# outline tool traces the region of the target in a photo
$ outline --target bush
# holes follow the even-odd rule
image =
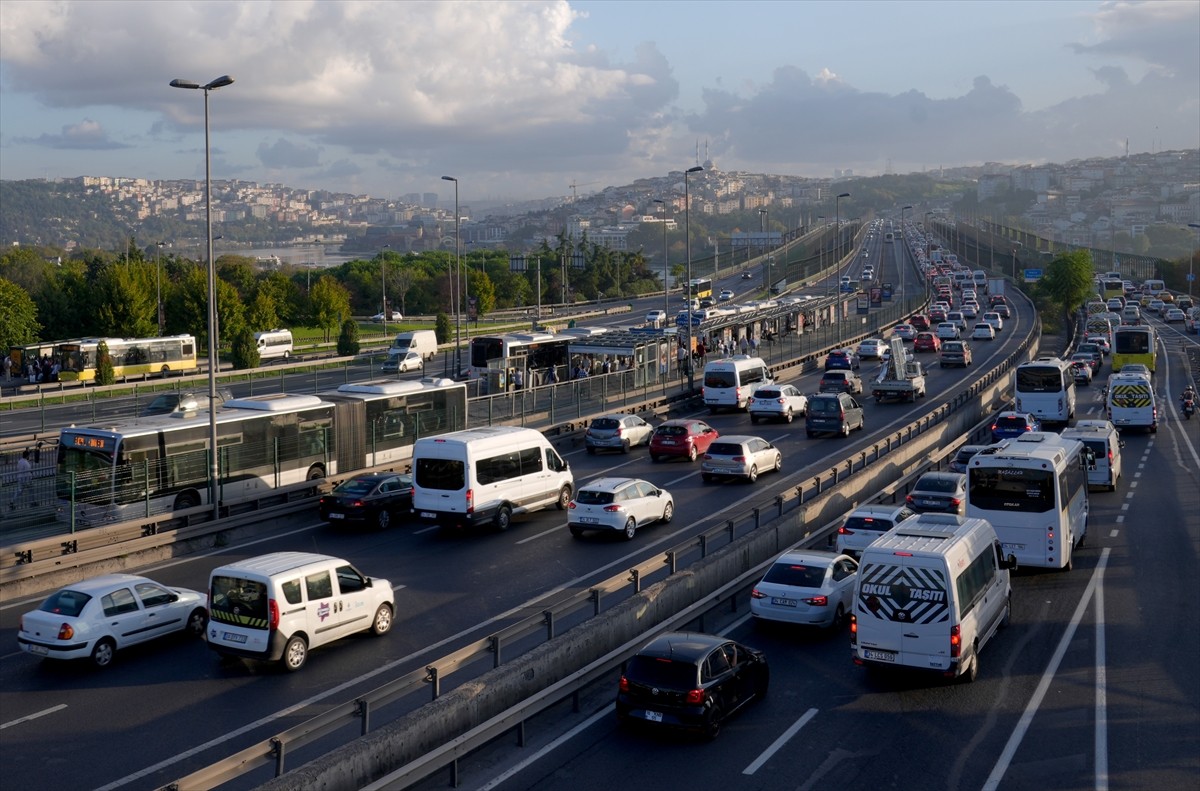
[[[359,334],[359,329],[357,324],[354,320],[347,319],[342,323],[341,330],[337,342],[337,348],[339,356],[353,356],[358,354],[360,349]]]
[[[435,334],[438,344],[448,343],[452,337],[452,329],[450,317],[445,312],[440,312],[436,315],[435,322]]]
[[[253,333],[249,327],[243,327],[234,337],[231,348],[231,360],[235,369],[242,370],[255,368],[260,365],[261,359]]]
[[[105,386],[115,384],[115,372],[111,355],[109,351],[109,347],[105,341],[101,341],[97,347],[97,352],[96,373],[95,380],[97,385]]]

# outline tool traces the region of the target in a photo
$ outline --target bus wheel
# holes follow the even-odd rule
[[[506,505],[502,505],[494,517],[494,525],[496,530],[502,532],[507,530],[511,522],[511,509]]]
[[[160,369],[160,373],[161,377],[165,379],[169,377],[170,373],[170,367],[164,364]]]
[[[185,510],[199,506],[200,502],[197,494],[189,491],[180,494],[176,497],[173,509],[175,511]]]
[[[306,480],[310,481],[322,479],[326,476],[324,470],[320,465],[314,465],[307,471]]]

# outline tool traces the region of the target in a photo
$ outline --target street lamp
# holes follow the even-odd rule
[[[158,335],[162,338],[164,331],[164,315],[161,291],[161,249],[166,243],[162,241],[155,242],[156,250],[156,273],[157,311]]]
[[[849,192],[844,192],[835,197],[836,257],[838,280],[838,319],[841,320],[843,316],[843,299],[840,295],[841,291],[841,268],[842,256],[841,252],[842,234],[842,229],[840,223],[840,199],[851,196]]]
[[[459,235],[459,202],[458,179],[452,176],[442,176],[442,180],[453,182],[455,191],[455,267],[464,295],[469,295],[469,291],[466,285],[461,265]],[[462,371],[461,352],[461,329],[462,321],[461,310],[459,306],[459,297],[458,288],[455,288],[454,302],[456,319],[456,366],[455,379],[459,377]],[[467,330],[469,334],[469,325]]]
[[[698,165],[684,171],[685,181],[685,238],[687,285],[688,313],[686,341],[687,342],[686,355],[689,391],[694,389],[694,376],[692,360],[693,328],[691,306],[691,283],[692,277],[690,243],[690,200],[688,182],[689,174],[702,171],[702,167]]]
[[[764,251],[767,249],[765,232],[766,226],[766,218],[769,211],[765,208],[759,208],[760,224],[760,233],[762,236],[762,246]],[[770,257],[768,254],[766,262],[766,278],[767,294],[769,299],[771,284],[771,264]]]
[[[205,151],[205,192],[208,281],[208,356],[210,468],[209,497],[215,519],[219,518],[218,483],[219,469],[216,418],[217,392],[216,383],[216,372],[219,365],[217,350],[216,276],[213,255],[212,217],[211,208],[211,155],[209,109],[209,93],[214,90],[231,85],[235,80],[226,74],[203,85],[180,79],[174,79],[168,84],[172,87],[193,90],[202,90],[204,95]]]
[[[666,203],[661,199],[653,199],[653,202],[663,206],[663,247],[664,251],[663,274],[664,298],[664,315],[669,314],[668,260],[667,224],[666,219]]]

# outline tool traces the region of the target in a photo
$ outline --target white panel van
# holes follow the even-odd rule
[[[974,680],[979,671],[979,653],[1000,627],[1007,624],[1011,616],[1011,591],[1009,570],[1016,567],[1015,557],[1003,557],[1001,545],[991,524],[987,520],[947,514],[923,514],[907,519],[878,538],[861,553],[850,636],[855,664],[878,667],[902,667],[935,671],[947,677]]]
[[[1107,420],[1078,420],[1074,426],[1064,429],[1059,436],[1065,439],[1074,439],[1082,443],[1095,454],[1088,467],[1088,484],[1102,486],[1111,491],[1115,491],[1122,474],[1122,459],[1121,450],[1124,446],[1114,425]]]
[[[1143,373],[1125,373],[1119,372],[1110,376],[1106,396],[1106,413],[1108,420],[1119,430],[1136,427],[1148,429],[1152,433],[1157,432],[1157,406],[1155,392],[1149,377]]]
[[[722,408],[746,410],[753,390],[759,386],[774,383],[773,377],[765,362],[760,358],[743,355],[735,355],[728,358],[707,362],[704,371],[702,391],[704,402],[712,414]]]
[[[254,336],[260,360],[279,359],[288,359],[294,351],[294,342],[292,333],[286,329],[274,329],[266,331],[256,332]]]
[[[572,498],[574,483],[569,465],[558,453],[544,435],[533,429],[510,426],[495,426],[471,429],[418,439],[413,448],[413,509],[419,519],[450,527],[470,527],[491,523],[498,530],[507,530],[513,516],[557,505],[559,510],[566,510]]]
[[[389,351],[392,355],[399,352],[413,351],[419,353],[424,360],[432,360],[436,355],[438,346],[435,330],[414,330],[399,333],[395,338]]]
[[[379,636],[388,632],[393,622],[394,596],[390,582],[365,576],[343,559],[311,553],[279,552],[251,558],[213,569],[209,584],[209,623],[206,636],[208,647],[220,654],[269,661],[280,661],[286,670],[297,671],[305,664],[309,650],[321,646],[353,633],[367,631]]]

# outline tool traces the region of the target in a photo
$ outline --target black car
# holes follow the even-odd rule
[[[319,500],[320,517],[329,523],[362,522],[383,529],[390,525],[393,517],[411,511],[413,484],[411,475],[407,474],[385,472],[358,474],[344,481]]]
[[[769,684],[769,666],[762,652],[723,637],[699,633],[669,633],[657,637],[626,662],[620,679],[616,707],[618,721],[623,724],[642,723],[695,731],[713,739],[719,732],[722,722],[749,702],[765,697]]]
[[[960,447],[948,463],[948,471],[955,473],[960,473],[965,474],[968,468],[967,466],[970,459],[986,447],[982,445],[965,445]]]
[[[742,274],[742,279],[752,279],[753,276],[751,272],[745,270]]]

